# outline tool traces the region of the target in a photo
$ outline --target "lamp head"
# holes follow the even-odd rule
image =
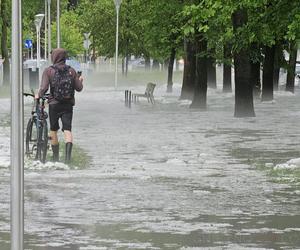
[[[40,28],[41,25],[44,17],[46,15],[42,14],[39,14],[35,15],[35,19],[34,22],[37,28]]]
[[[122,2],[122,0],[114,0],[114,1],[116,8],[119,8]]]
[[[90,32],[86,32],[84,33],[83,33],[86,40],[88,40],[90,36],[91,33]]]

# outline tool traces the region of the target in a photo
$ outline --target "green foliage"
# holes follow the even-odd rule
[[[299,0],[241,0],[237,1],[219,0],[172,0],[168,1],[154,0],[143,1],[139,0],[123,0],[120,9],[120,33],[119,40],[121,56],[132,55],[151,57],[163,61],[168,57],[172,48],[182,52],[183,37],[193,37],[196,31],[203,33],[208,42],[208,50],[218,59],[222,60],[222,49],[224,45],[231,44],[234,51],[247,47],[251,48],[252,44],[267,45],[272,45],[279,41],[294,41],[300,39],[300,7]],[[113,0],[82,0],[75,11],[67,11],[68,0],[61,0],[61,7],[63,13],[61,17],[62,46],[67,48],[72,55],[83,52],[83,32],[91,32],[92,45],[100,55],[113,57],[115,50],[116,12]],[[45,8],[44,1],[23,0],[23,38],[37,39],[34,23],[34,16],[39,13],[44,13]],[[232,27],[232,14],[238,9],[245,9],[248,14],[248,24],[240,28],[234,33]],[[10,1],[2,0],[0,4],[6,4],[8,13],[0,16],[0,25],[7,25],[10,29]],[[51,9],[53,25],[53,33],[52,42],[54,46],[56,38],[55,26],[56,10],[56,1],[52,1]],[[7,15],[8,19],[4,20]]]
[[[189,5],[187,4],[182,13],[185,18],[186,22],[183,27],[184,35],[191,36],[197,31],[203,33],[207,39],[210,53],[214,51],[214,57],[221,60],[223,55],[222,50],[223,46],[227,44],[231,45],[233,51],[238,51],[243,48],[249,48],[256,59],[261,58],[259,50],[253,50],[253,45],[257,44],[262,47],[265,45],[269,46],[274,44],[278,41],[291,40],[295,40],[299,39],[299,20],[300,6],[298,0],[242,0],[238,1],[216,0],[206,0],[202,1],[196,1]],[[239,28],[233,33],[232,24],[232,14],[239,9],[247,10],[248,18],[247,24]]]
[[[101,55],[106,55],[112,57],[113,55],[115,40],[114,36],[115,32],[115,10],[113,1],[107,0],[100,1],[92,0],[83,0],[80,5],[77,11],[80,17],[81,22],[80,26],[81,32],[90,32],[93,39],[93,45]]]
[[[82,33],[80,30],[79,26],[80,20],[78,14],[77,14],[73,11],[69,11],[67,12],[63,12],[61,16],[60,22],[61,28],[61,47],[67,50],[70,57],[71,56],[75,56],[79,54],[83,53],[84,49],[83,46],[83,42],[84,38]],[[56,28],[56,23],[55,21],[52,25],[52,47],[55,48],[56,46],[56,35],[57,37]]]
[[[174,48],[178,51],[182,47],[183,41],[182,30],[181,28],[183,24],[181,13],[185,4],[178,0],[168,1],[150,0],[152,1],[148,1],[147,11],[143,12],[140,12],[144,14],[140,16],[140,20],[145,19],[144,24],[144,34],[143,38],[145,48],[153,58],[159,59],[162,62],[169,57],[171,49]]]

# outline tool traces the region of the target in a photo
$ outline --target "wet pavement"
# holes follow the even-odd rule
[[[84,149],[91,158],[92,164],[87,168],[58,170],[54,168],[45,170],[31,168],[25,170],[25,239],[26,249],[56,250],[61,249],[234,249],[300,249],[300,184],[291,178],[284,181],[275,181],[264,164],[275,165],[300,156],[300,138],[298,125],[300,101],[298,91],[295,95],[278,92],[274,103],[262,103],[256,99],[256,118],[233,119],[233,95],[210,89],[208,100],[208,111],[189,110],[189,102],[178,100],[180,86],[176,85],[173,94],[165,94],[165,86],[158,86],[155,93],[157,104],[153,107],[144,100],[130,109],[124,106],[122,91],[115,92],[112,88],[87,86],[84,92],[77,95],[77,104],[74,113],[74,125],[75,143]],[[7,145],[9,132],[7,127],[0,132],[0,147],[3,160],[0,169],[0,250],[9,250],[9,172],[4,163],[8,156]],[[7,119],[7,110],[2,106],[0,113],[1,120]],[[143,92],[145,85],[132,87],[134,91]]]

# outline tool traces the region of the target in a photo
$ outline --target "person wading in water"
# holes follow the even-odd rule
[[[35,97],[38,98],[42,97],[50,88],[50,95],[48,100],[49,106],[50,131],[51,143],[53,154],[53,162],[59,161],[59,145],[57,133],[59,129],[59,120],[61,120],[62,126],[62,131],[64,132],[65,146],[65,163],[70,164],[73,142],[72,129],[73,107],[75,104],[75,91],[81,92],[83,88],[83,80],[82,76],[78,75],[74,69],[66,64],[67,54],[66,50],[59,48],[52,50],[51,58],[53,65],[44,70],[40,87],[38,93]]]

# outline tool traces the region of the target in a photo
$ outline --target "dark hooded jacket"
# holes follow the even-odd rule
[[[39,97],[43,96],[48,90],[54,77],[55,73],[55,69],[53,67],[49,67],[44,70],[40,87],[38,95],[39,95]],[[65,67],[66,63],[67,56],[67,52],[63,49],[58,48],[60,49],[55,49],[52,51],[51,58],[54,66],[61,68]],[[70,67],[70,73],[73,77],[74,89],[79,92],[83,89],[83,85],[74,69]],[[51,94],[51,90],[48,102],[50,104],[55,104],[59,103]],[[75,99],[73,98],[71,99],[70,99],[69,103],[73,105],[75,104]]]

